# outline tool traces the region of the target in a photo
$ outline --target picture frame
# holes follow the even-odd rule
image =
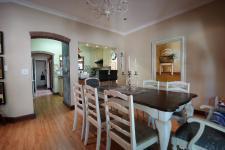
[[[79,59],[78,57],[78,70],[84,70],[84,57],[80,57]]]
[[[2,105],[6,104],[5,93],[5,87],[4,82],[0,82],[0,105]]]
[[[2,55],[4,51],[4,42],[3,37],[4,39],[3,33],[4,32],[0,31],[0,55]]]
[[[4,79],[4,57],[0,57],[0,79]]]

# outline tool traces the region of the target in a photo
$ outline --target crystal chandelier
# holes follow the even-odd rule
[[[96,12],[97,16],[102,16],[102,15],[107,17],[108,18],[112,15],[116,13],[124,13],[128,11],[128,0],[86,0],[87,4]]]

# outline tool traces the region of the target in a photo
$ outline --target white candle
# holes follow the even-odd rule
[[[131,71],[130,64],[130,56],[128,56],[128,71]]]

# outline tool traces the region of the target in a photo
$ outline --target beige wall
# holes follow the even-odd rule
[[[225,52],[224,54],[225,46],[225,1],[221,0],[216,0],[216,1],[208,5],[199,8],[192,11],[172,18],[141,30],[131,34],[125,37],[125,49],[127,53],[133,57],[137,57],[138,69],[140,76],[139,80],[147,79],[151,79],[151,42],[159,39],[161,40],[169,37],[184,36],[186,40],[187,56],[186,54],[187,62],[186,61],[187,69],[187,81],[191,83],[191,92],[198,94],[198,98],[193,101],[196,108],[202,103],[210,97],[217,95],[225,95]]]
[[[71,86],[77,79],[77,55],[78,41],[88,41],[92,43],[97,43],[103,45],[108,45],[112,47],[116,47],[121,48],[123,43],[120,35],[83,24],[73,21],[59,17],[35,10],[21,6],[13,4],[0,4],[0,30],[4,32],[5,52],[4,56],[5,58],[5,63],[8,67],[8,71],[7,71],[5,76],[6,92],[7,104],[1,107],[6,116],[13,117],[30,114],[34,112],[33,107],[32,87],[31,64],[31,42],[29,32],[32,31],[43,31],[50,32],[62,35],[67,37],[71,39],[70,46],[70,64]],[[21,69],[26,68],[29,70],[29,75],[25,76],[21,74]]]
[[[4,32],[5,42],[5,63],[8,67],[5,80],[7,104],[1,108],[7,116],[12,117],[24,115],[33,113],[32,83],[31,68],[31,43],[29,31],[42,31],[51,32],[65,36],[71,39],[70,46],[70,52],[71,86],[77,79],[77,55],[78,41],[86,41],[103,45],[107,45],[118,48],[125,51],[125,55],[131,55],[132,59],[136,57],[139,76],[140,81],[151,78],[151,42],[155,40],[178,36],[185,36],[187,49],[187,81],[191,83],[191,92],[197,93],[200,96],[194,100],[195,108],[205,100],[215,95],[224,95],[225,83],[225,56],[224,52],[225,42],[225,1],[221,0],[217,0],[210,4],[160,23],[141,30],[123,37],[119,35],[83,24],[73,21],[21,6],[13,4],[0,4],[0,30]],[[29,68],[29,75],[25,76],[20,74],[23,68]]]

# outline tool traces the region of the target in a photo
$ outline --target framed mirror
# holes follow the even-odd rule
[[[182,36],[178,36],[180,37],[169,38],[161,40],[157,40],[153,42],[152,43],[152,79],[155,80],[163,82],[176,81],[186,81],[186,55],[185,38]]]
[[[0,55],[3,54],[3,47],[4,49],[3,42],[3,32],[0,31]]]

